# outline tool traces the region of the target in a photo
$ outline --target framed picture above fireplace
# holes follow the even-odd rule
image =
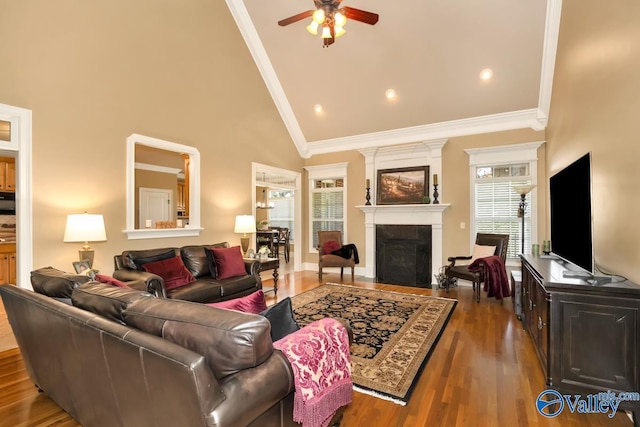
[[[380,205],[401,204],[418,204],[423,203],[423,197],[427,195],[429,186],[429,166],[420,166],[418,167],[410,167],[390,169],[382,169],[377,171],[377,192],[376,203]]]

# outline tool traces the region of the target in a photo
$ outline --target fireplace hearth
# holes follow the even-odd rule
[[[376,281],[393,284],[423,287],[431,287],[432,253],[432,225],[396,225],[378,224],[376,228]]]

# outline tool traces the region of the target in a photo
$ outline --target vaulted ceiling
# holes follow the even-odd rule
[[[345,25],[346,33],[327,48],[323,48],[322,39],[305,31],[310,18],[282,27],[277,24],[279,20],[315,8],[312,0],[226,0],[230,9],[300,154],[304,157],[323,153],[522,128],[545,129],[549,107],[561,4],[561,0],[425,0],[417,1],[343,0],[343,5],[374,12],[381,17],[374,26],[351,20]],[[480,73],[489,68],[494,73],[489,80],[480,79]],[[392,88],[397,96],[389,100],[384,93]],[[316,111],[315,105],[322,105],[322,111]]]

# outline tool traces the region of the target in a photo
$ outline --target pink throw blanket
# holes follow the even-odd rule
[[[326,427],[334,414],[340,407],[352,402],[352,385],[348,333],[341,323],[331,318],[324,318],[310,324],[291,334],[275,342],[274,347],[282,351],[289,361],[293,369],[295,387],[293,420],[299,423],[304,427]]]
[[[499,300],[510,295],[510,284],[507,275],[504,260],[499,256],[494,256],[496,255],[477,259],[467,267],[471,271],[483,271],[484,277],[484,291],[486,291],[488,297],[494,297]]]

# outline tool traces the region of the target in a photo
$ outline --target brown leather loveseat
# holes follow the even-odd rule
[[[82,425],[87,427],[136,426],[173,427],[178,426],[243,427],[300,427],[292,420],[294,383],[291,366],[283,355],[272,346],[269,321],[262,316],[215,308],[196,303],[153,297],[149,293],[92,282],[74,285],[71,296],[74,307],[49,296],[62,296],[59,290],[48,296],[10,285],[0,286],[0,294],[30,377],[37,386]]]
[[[205,252],[205,248],[229,248],[228,241],[209,245],[198,245],[184,246],[180,248],[163,248],[144,250],[128,250],[114,256],[114,270],[113,277],[124,282],[144,283],[147,291],[155,296],[204,303],[223,301],[248,295],[263,287],[259,273],[259,263],[254,260],[244,260],[245,274],[223,279],[212,276],[209,261]],[[181,257],[184,265],[197,281],[172,289],[167,289],[164,279],[158,275],[144,270],[141,266],[146,262],[160,260],[177,256]]]

